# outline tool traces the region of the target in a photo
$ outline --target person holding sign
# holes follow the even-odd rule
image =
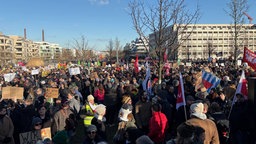
[[[7,110],[1,103],[0,105],[0,143],[3,144],[15,144],[14,141],[13,136],[14,128],[13,123],[10,117],[6,115]]]

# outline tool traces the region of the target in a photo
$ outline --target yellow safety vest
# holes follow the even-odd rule
[[[86,115],[84,119],[84,123],[85,127],[89,127],[87,126],[91,125],[91,121],[94,117],[95,116]],[[87,113],[88,111],[92,113],[94,113],[92,109],[89,104],[86,104],[85,107]],[[96,105],[95,103],[94,105]]]

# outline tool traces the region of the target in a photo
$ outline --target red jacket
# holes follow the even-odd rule
[[[156,143],[160,143],[164,141],[165,136],[165,132],[168,127],[168,121],[165,115],[161,112],[153,112],[153,114],[150,120],[149,125],[149,133],[148,135],[151,139],[152,140]]]
[[[99,101],[103,101],[105,96],[105,90],[101,91],[98,89],[97,89],[94,94],[94,95]]]

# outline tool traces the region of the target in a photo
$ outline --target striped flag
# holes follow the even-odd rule
[[[184,92],[184,88],[182,75],[183,74],[179,73],[179,80],[180,78],[179,83],[178,90],[178,94],[176,102],[176,109],[177,109],[181,106],[185,106],[186,105]]]
[[[238,84],[237,87],[235,95],[237,94],[240,93],[244,96],[245,99],[248,99],[248,93],[247,84],[247,80],[246,80],[244,71],[243,70]],[[236,96],[234,96],[234,97],[232,102],[232,106],[237,100]]]
[[[208,94],[209,93],[211,89],[217,87],[219,85],[220,81],[220,79],[216,76],[208,72],[204,71],[202,73],[202,82],[204,86],[207,90]]]

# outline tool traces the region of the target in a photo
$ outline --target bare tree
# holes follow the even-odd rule
[[[59,62],[70,61],[74,60],[74,58],[75,58],[71,49],[69,49],[63,48],[62,51],[61,55],[58,60]]]
[[[122,45],[121,47],[120,42],[118,38],[115,39],[115,45],[114,43],[115,47],[116,55],[116,60],[118,64],[119,62],[119,54],[122,48]]]
[[[213,42],[210,40],[207,41],[206,53],[208,54],[208,58],[210,58],[214,52],[216,48],[216,47],[213,46]]]
[[[88,59],[88,55],[87,54],[89,49],[90,49],[88,45],[88,41],[86,39],[84,35],[82,35],[80,39],[74,39],[74,43],[73,48],[76,49],[76,56],[77,60],[83,60],[83,61],[87,59]]]
[[[233,63],[236,64],[237,56],[238,58],[238,53],[240,45],[238,41],[240,35],[239,35],[240,33],[243,29],[243,27],[242,27],[245,21],[244,16],[244,12],[247,12],[249,8],[247,0],[230,0],[230,1],[228,4],[227,2],[228,10],[225,10],[226,12],[232,19],[233,20],[232,25],[234,25],[234,29],[232,29],[233,39],[234,40],[233,47],[234,45],[233,54],[234,54]]]
[[[112,60],[114,48],[114,43],[112,39],[110,39],[108,45],[106,46],[108,53],[108,58],[111,62]]]
[[[152,5],[146,5],[141,1],[137,1],[135,0],[129,3],[131,19],[132,17],[134,27],[136,31],[140,37],[145,39],[149,44],[150,50],[155,55],[158,60],[157,66],[159,71],[158,70],[159,78],[159,83],[161,82],[163,63],[163,59],[164,51],[168,48],[168,56],[173,55],[173,59],[177,59],[178,48],[190,35],[183,33],[187,28],[188,24],[196,23],[199,17],[199,9],[197,6],[194,11],[195,12],[191,12],[186,8],[184,0],[155,0]],[[150,37],[153,37],[154,40],[149,43]],[[151,34],[148,39],[148,33],[152,33]]]

